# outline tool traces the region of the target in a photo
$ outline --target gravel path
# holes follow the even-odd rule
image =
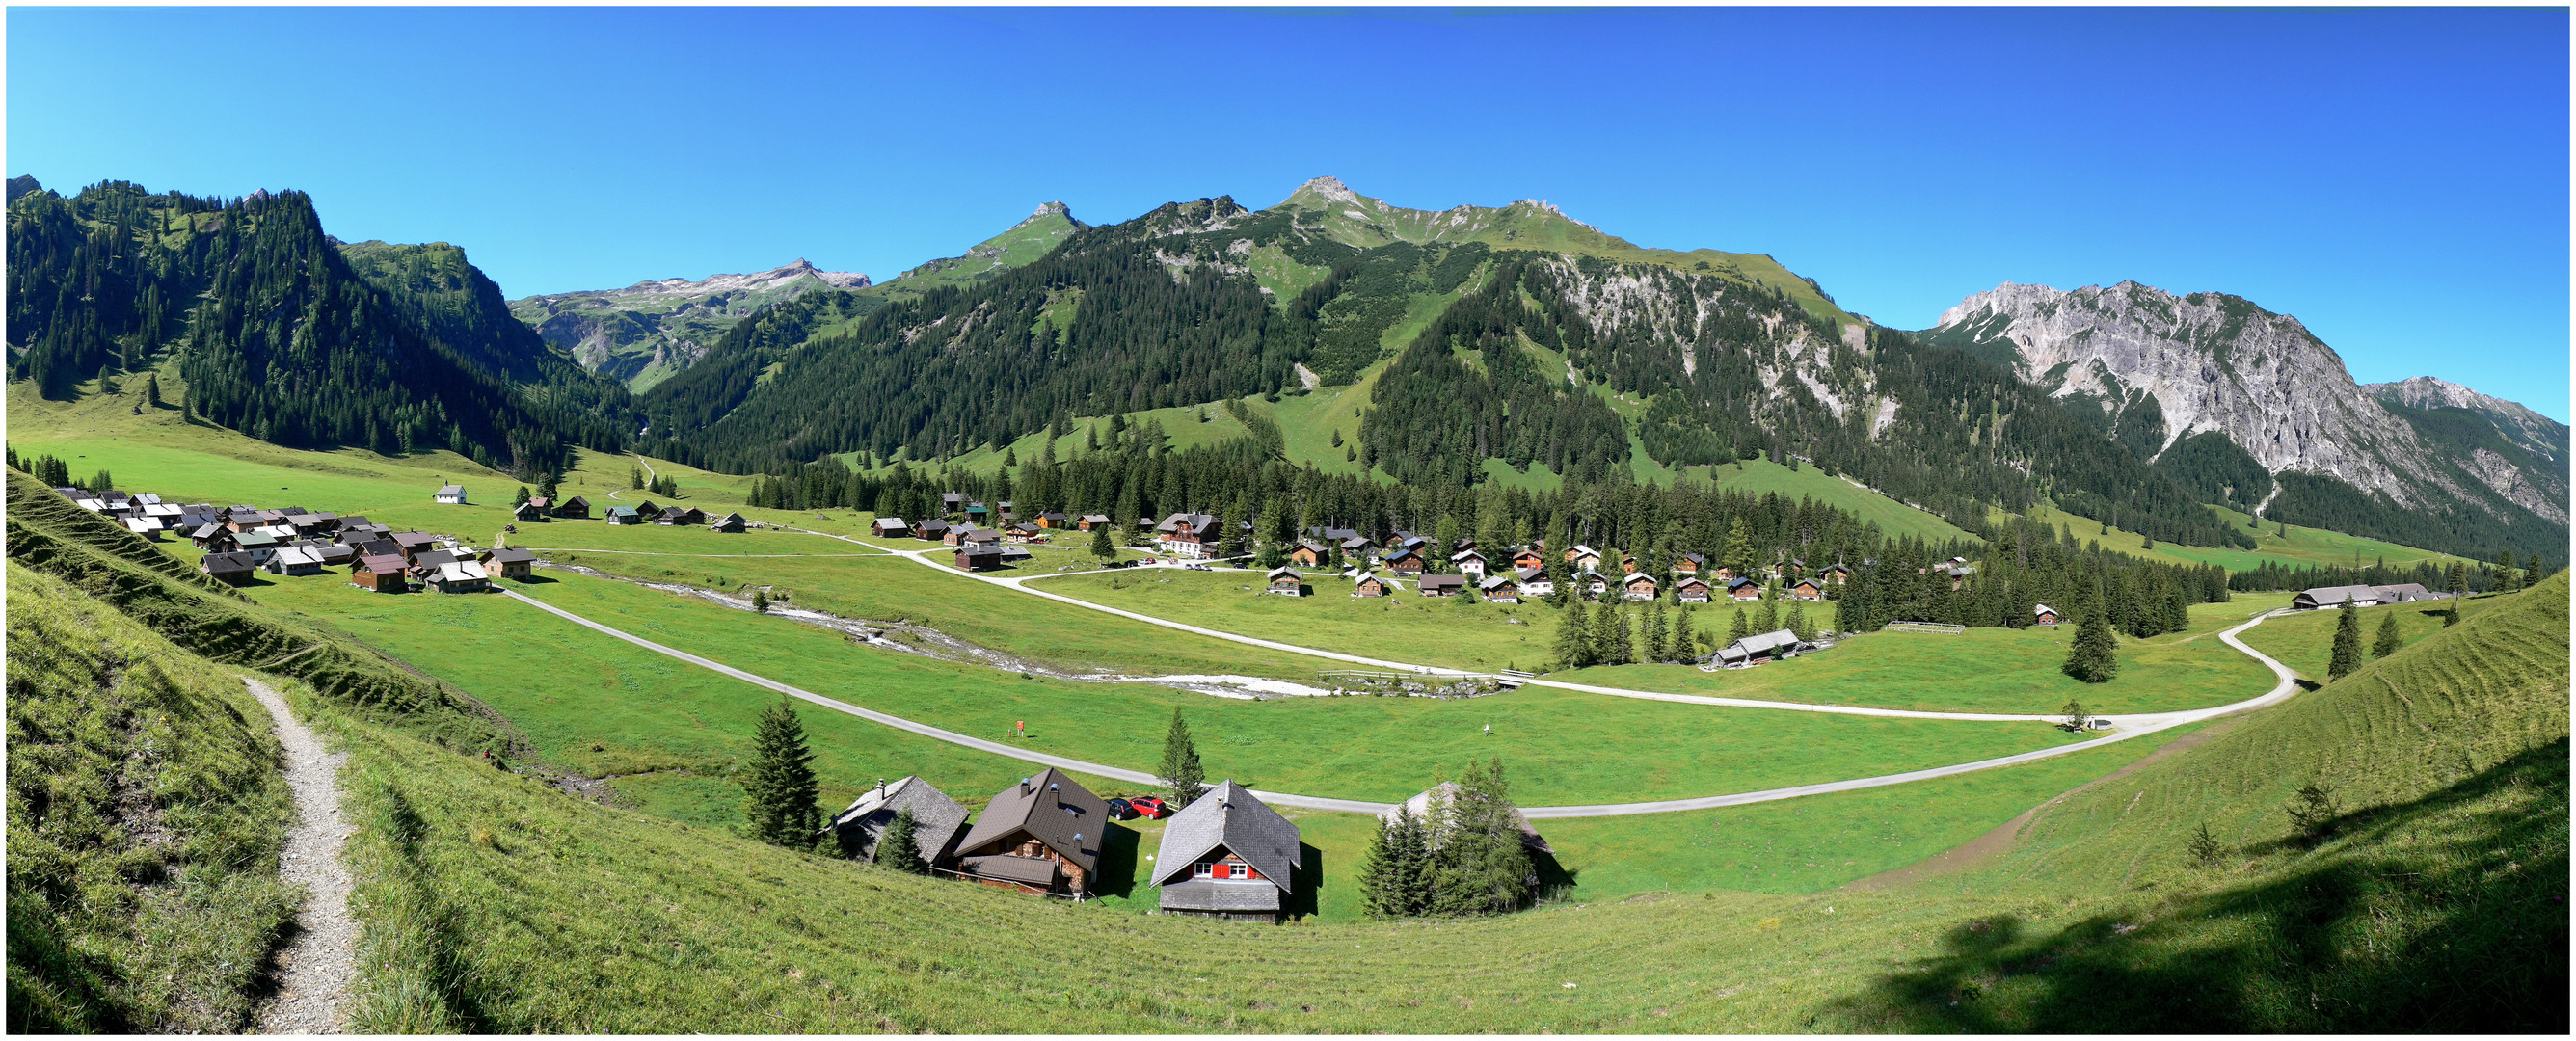
[[[278,993],[260,1016],[259,1032],[272,1034],[320,1034],[341,1032],[341,1006],[354,973],[354,927],[347,908],[352,881],[340,858],[348,827],[341,818],[336,777],[347,756],[327,753],[318,738],[295,718],[282,696],[262,682],[244,676],[244,682],[270,713],[287,758],[287,774],[301,818],[290,834],[281,858],[283,878],[304,887],[307,896],[297,915],[298,935],[278,957],[282,970]]]

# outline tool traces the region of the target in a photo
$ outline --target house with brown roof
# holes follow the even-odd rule
[[[1286,912],[1285,899],[1294,892],[1296,866],[1303,860],[1299,829],[1231,779],[1220,782],[1168,819],[1154,863],[1152,883],[1159,888],[1158,907],[1162,913],[1238,921],[1278,922]]]
[[[1004,549],[997,545],[978,544],[961,546],[954,551],[954,564],[958,569],[968,571],[987,571],[999,569],[1005,562]]]
[[[209,553],[200,560],[199,570],[208,576],[232,585],[241,585],[251,580],[259,563],[249,554],[241,552]]]
[[[1302,566],[1312,567],[1321,565],[1328,553],[1328,546],[1311,538],[1299,539],[1287,555],[1287,559],[1292,563]]]
[[[407,591],[406,562],[398,555],[362,556],[351,572],[351,584],[377,592],[396,593]]]
[[[1852,570],[1842,563],[1834,563],[1818,570],[1817,577],[1822,581],[1831,585],[1846,585]]]
[[[1455,596],[1465,588],[1466,577],[1458,575],[1429,575],[1421,578],[1417,585],[1418,591],[1422,596],[1443,598]]]
[[[1387,583],[1369,571],[1361,569],[1354,569],[1345,573],[1354,583],[1352,595],[1358,597],[1381,597],[1386,595],[1388,591]]]
[[[1822,588],[1814,578],[1800,578],[1788,586],[1785,591],[1790,598],[1808,601],[1823,600]]]
[[[1701,554],[1693,552],[1683,552],[1675,561],[1672,569],[1675,574],[1692,575],[1699,573],[1706,566],[1706,558]]]
[[[568,519],[589,519],[593,508],[586,498],[575,496],[566,499],[554,508],[555,516]]]
[[[1068,515],[1062,511],[1045,511],[1038,514],[1036,518],[1036,525],[1043,529],[1060,529],[1068,527]]]
[[[912,530],[914,538],[929,541],[936,541],[952,545],[956,542],[950,536],[955,529],[944,519],[934,518],[925,518],[914,523]]]
[[[708,525],[712,531],[727,533],[741,533],[747,530],[747,519],[738,512],[730,512],[722,517],[710,521]]]
[[[1207,514],[1175,513],[1155,525],[1155,542],[1160,551],[1187,558],[1200,558],[1210,555],[1221,534],[1218,518]]]
[[[1705,604],[1711,602],[1711,586],[1707,581],[1694,574],[1682,578],[1675,587],[1677,601],[1681,603]]]
[[[514,522],[537,523],[547,518],[543,508],[537,505],[533,498],[529,501],[512,506],[511,517]]]
[[[1025,892],[1085,896],[1092,892],[1100,849],[1109,820],[1105,802],[1053,767],[994,794],[967,834],[957,843],[958,874],[965,879]]]
[[[512,547],[505,547],[490,551],[483,561],[487,573],[506,579],[523,581],[532,577],[534,564],[537,558],[528,550]]]
[[[1625,599],[1632,601],[1651,601],[1656,598],[1658,591],[1658,583],[1653,576],[1643,573],[1630,573],[1621,580],[1622,592]]]
[[[1544,568],[1546,560],[1536,549],[1522,548],[1512,552],[1510,564],[1515,571],[1521,571]]]

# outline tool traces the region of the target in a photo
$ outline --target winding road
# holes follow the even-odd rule
[[[2189,711],[2104,717],[2115,724],[2111,736],[2029,752],[1901,773],[1757,791],[1681,799],[1626,803],[1521,807],[1528,818],[1598,817],[1708,809],[1901,784],[2030,762],[2142,737],[2178,726],[2276,704],[2299,691],[2292,669],[2238,641],[2237,635],[2280,612],[2265,613],[2217,634],[2221,642],[2263,663],[2276,676],[2276,685],[2260,696],[2234,703]],[[1040,753],[947,730],[839,701],[630,634],[505,588],[503,594],[583,626],[661,654],[836,711],[953,744],[1024,761],[1138,783],[1157,783],[1150,773]],[[833,538],[911,559],[949,574],[1003,586],[1028,594],[1208,637],[1338,661],[1438,677],[1489,678],[1492,674],[1446,669],[1339,653],[1203,628],[1029,588],[1024,583],[1037,576],[1000,577],[957,571],[925,556],[932,550],[897,550],[830,533],[783,529]],[[2057,716],[1927,712],[1670,694],[1525,678],[1522,683],[1614,696],[1757,709],[1965,721],[2054,721]],[[1392,809],[1394,804],[1255,790],[1266,802],[1312,809],[1375,813]]]

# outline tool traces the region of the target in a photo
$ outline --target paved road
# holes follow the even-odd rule
[[[2298,692],[2293,671],[2237,640],[2236,635],[2272,616],[2267,613],[2219,634],[2222,641],[2268,665],[2279,681],[2267,694],[2238,703],[2193,711],[2134,717],[2108,737],[1973,762],[1895,774],[1749,792],[1684,799],[1629,803],[1521,807],[1530,818],[1600,817],[1716,808],[1892,785],[2029,762],[2136,738],[2191,722],[2277,703]],[[1030,751],[999,742],[976,738],[842,702],[638,637],[504,588],[503,594],[575,623],[653,651],[817,705],[938,740],[1020,760],[1138,783],[1153,784],[1158,780],[1149,773]],[[1394,804],[1257,791],[1253,794],[1267,802],[1304,808],[1380,814]]]

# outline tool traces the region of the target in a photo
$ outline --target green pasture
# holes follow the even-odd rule
[[[2103,522],[2042,504],[2030,510],[2028,516],[2054,527],[2062,525],[2080,542],[2099,542],[2104,549],[2146,559],[2195,564],[2213,564],[2235,571],[2248,571],[2267,563],[2290,566],[2365,566],[2376,563],[2403,565],[2426,559],[2445,564],[2462,558],[2387,542],[2322,529],[2288,526],[2286,536],[2275,534],[2283,526],[2273,521],[2261,521],[2259,530],[2247,528],[2248,515],[2214,505],[2207,508],[2257,539],[2256,550],[2186,546],[2159,541],[2149,550],[2142,535],[2112,525],[2105,535]],[[1989,516],[1999,522],[2005,515],[1995,510]]]
[[[2323,681],[2329,676],[2334,635],[2340,611],[2336,608],[2290,614],[2269,620],[2239,637],[2242,641],[2289,666],[2310,680]],[[2356,608],[2361,630],[2361,646],[2366,660],[2386,616],[2394,615],[2399,621],[2401,638],[2408,646],[2442,630],[2448,601],[2427,601],[2414,603]],[[2464,620],[2511,601],[2510,597],[2494,595],[2467,597],[2458,603]]]

